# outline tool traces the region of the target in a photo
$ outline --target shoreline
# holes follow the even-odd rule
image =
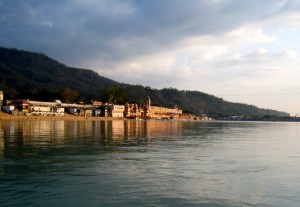
[[[8,114],[4,112],[0,112],[0,121],[5,120],[60,120],[79,121],[91,121],[91,120],[95,121],[99,121],[104,120],[104,121],[111,120],[133,120],[135,119],[130,119],[123,117],[96,117],[90,116],[92,117],[77,116],[66,114],[63,116],[20,116],[16,115]],[[181,118],[177,118],[173,120],[180,121],[190,121],[194,119]],[[151,120],[156,120],[154,119],[148,119]]]
[[[21,116],[9,114],[4,112],[0,111],[0,121],[10,121],[17,120],[15,121],[22,120],[35,120],[39,121],[46,120],[55,120],[76,121],[99,121],[104,120],[102,121],[115,120],[133,120],[135,119],[130,119],[123,117],[93,117],[76,116],[68,114],[66,114],[63,116]],[[257,119],[249,120],[214,120],[216,121],[220,121],[235,122],[239,121],[246,122],[246,121],[253,122],[259,122],[263,121],[270,122],[300,122],[300,118],[290,117],[289,118],[273,119],[261,119],[255,120]],[[192,121],[193,119],[182,118],[174,119],[174,120],[179,121]],[[200,121],[206,121],[204,120],[197,120]],[[154,120],[156,119],[151,119]]]
[[[74,121],[79,120],[81,121],[86,120],[127,120],[126,118],[122,117],[89,117],[77,116],[66,114],[63,116],[20,116],[16,115],[8,114],[4,112],[0,112],[0,120],[70,120]]]

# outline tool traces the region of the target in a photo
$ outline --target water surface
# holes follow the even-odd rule
[[[35,121],[23,120],[19,121],[0,121],[0,206],[205,206],[227,207],[244,206],[300,206],[300,123],[258,122],[230,122],[132,121],[115,120],[111,121]]]

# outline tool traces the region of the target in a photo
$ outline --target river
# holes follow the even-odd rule
[[[97,121],[29,120],[9,121],[0,121],[0,206],[144,206],[196,206],[213,207],[268,206],[300,206],[300,123],[270,122],[211,122],[189,121],[146,121],[124,120]]]

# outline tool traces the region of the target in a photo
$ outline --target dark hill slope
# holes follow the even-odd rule
[[[192,113],[196,115],[206,114],[213,117],[219,117],[235,115],[256,116],[265,115],[288,116],[290,115],[286,113],[268,109],[262,109],[252,105],[243,104],[239,103],[235,103],[229,102],[211,95],[197,91],[182,91],[175,89],[171,88],[167,88],[160,90],[152,89],[148,87],[138,86],[128,86],[127,89],[130,99],[138,103],[143,102],[146,96],[150,96],[153,103],[162,106],[172,107],[177,106],[182,109],[186,112]]]
[[[152,103],[160,106],[171,107],[177,106],[187,112],[190,112],[196,115],[205,114],[216,117],[230,115],[272,115],[287,116],[287,113],[271,110],[263,109],[250,105],[229,102],[211,95],[197,91],[180,91],[172,88],[159,90],[138,85],[122,84],[99,75],[92,70],[80,69],[68,67],[42,54],[35,53],[13,49],[0,48],[0,90],[4,91],[6,96],[11,98],[26,94],[46,94],[43,92],[54,93],[63,88],[70,88],[78,92],[81,97],[84,98],[97,100],[104,89],[111,85],[115,85],[124,89],[130,101],[132,101],[143,104],[147,96],[151,96]]]
[[[99,97],[101,91],[111,84],[117,84],[116,82],[101,76],[91,70],[71,68],[64,65],[42,54],[34,53],[12,49],[0,48],[0,76],[1,74],[0,82],[0,86],[5,92],[11,96],[17,95],[21,93],[37,93],[40,91],[48,91],[55,92],[62,88],[67,87],[71,88],[86,97],[93,98]]]

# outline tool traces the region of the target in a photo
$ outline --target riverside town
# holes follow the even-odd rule
[[[63,103],[59,100],[57,100],[50,102],[35,101],[27,99],[7,100],[5,104],[4,103],[3,91],[0,91],[0,106],[3,112],[14,115],[19,116],[65,116],[66,114],[81,117],[110,117],[117,118],[140,119],[161,119],[166,120],[170,119],[197,120],[211,120],[205,116],[197,117],[191,114],[183,114],[181,109],[175,106],[174,108],[168,108],[156,106],[152,106],[150,97],[147,97],[145,101],[146,105],[140,106],[135,103],[127,103],[124,105],[116,105],[97,101],[93,101],[81,103],[76,103],[72,104],[68,103]]]

